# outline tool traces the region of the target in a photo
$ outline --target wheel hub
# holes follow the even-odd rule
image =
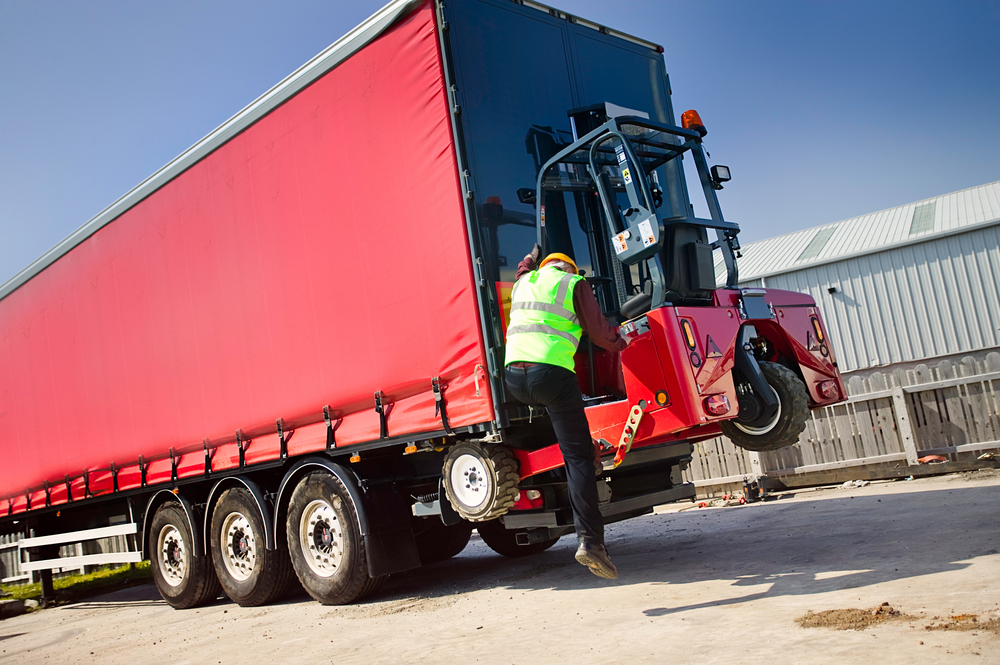
[[[177,587],[184,581],[187,570],[187,561],[188,555],[183,537],[179,530],[173,524],[168,524],[163,527],[158,535],[157,541],[159,556],[159,568],[165,582],[173,587]]]
[[[455,496],[463,505],[470,509],[478,508],[488,501],[492,485],[492,481],[481,460],[474,455],[466,454],[459,457],[455,461],[452,467],[451,478],[451,486]]]
[[[256,543],[250,523],[245,516],[237,512],[233,512],[226,516],[222,526],[222,539],[226,546],[224,557],[224,562],[227,573],[234,579],[238,581],[244,581],[250,577],[256,564]]]
[[[734,424],[739,429],[751,435],[758,436],[768,433],[777,426],[782,413],[782,409],[780,397],[774,387],[768,385],[777,400],[778,406],[773,416],[764,420],[762,416],[762,406],[760,400],[751,392],[739,394],[738,400],[740,411]],[[748,400],[748,408],[753,411],[753,415],[744,417],[744,399]]]
[[[344,555],[344,538],[343,529],[336,512],[326,500],[316,500],[307,505],[300,518],[299,543],[305,559],[311,570],[320,577],[331,577],[342,563]]]

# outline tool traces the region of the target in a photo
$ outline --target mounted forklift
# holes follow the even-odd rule
[[[573,223],[584,232],[592,273],[584,277],[630,344],[622,353],[607,352],[583,340],[575,360],[591,431],[604,463],[599,485],[604,517],[609,522],[650,511],[653,505],[695,496],[693,484],[682,482],[680,471],[690,462],[693,443],[722,435],[750,451],[771,451],[796,443],[812,409],[844,400],[846,393],[815,302],[803,293],[738,287],[739,226],[724,219],[716,194],[730,178],[728,166],[708,166],[703,143],[707,131],[696,111],[684,112],[681,127],[651,120],[643,114],[607,103],[569,111],[574,139],[560,146],[558,134],[535,126],[525,141],[538,166],[536,188],[518,190],[519,202],[535,206],[536,237],[544,255],[556,252],[579,257],[582,243]],[[572,529],[561,456],[545,418],[525,406],[508,403],[509,424],[502,443],[459,445],[448,451],[443,471],[444,489],[458,516],[479,524],[481,533],[494,549],[525,554],[543,549]],[[698,218],[680,196],[675,180],[685,153],[693,159],[711,218]],[[724,274],[724,286],[717,288],[715,256]]]

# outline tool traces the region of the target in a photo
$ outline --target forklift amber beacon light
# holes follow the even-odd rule
[[[697,111],[693,109],[682,112],[681,119],[682,128],[692,130],[698,132],[701,137],[707,136],[707,130],[702,121]]]

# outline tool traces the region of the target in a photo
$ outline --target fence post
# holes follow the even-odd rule
[[[760,453],[753,451],[747,451],[747,456],[749,460],[751,469],[751,476],[753,480],[757,480],[763,476],[766,472]]]
[[[892,389],[892,396],[896,423],[908,464],[912,466],[919,464],[915,441],[906,403],[905,395],[901,387],[897,386]]]

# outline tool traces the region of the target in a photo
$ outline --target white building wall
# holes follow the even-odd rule
[[[843,372],[990,348],[1000,344],[1000,224],[864,255],[797,271],[764,277],[763,283],[768,287],[809,293],[819,303]],[[828,287],[836,287],[837,291],[830,295]]]

